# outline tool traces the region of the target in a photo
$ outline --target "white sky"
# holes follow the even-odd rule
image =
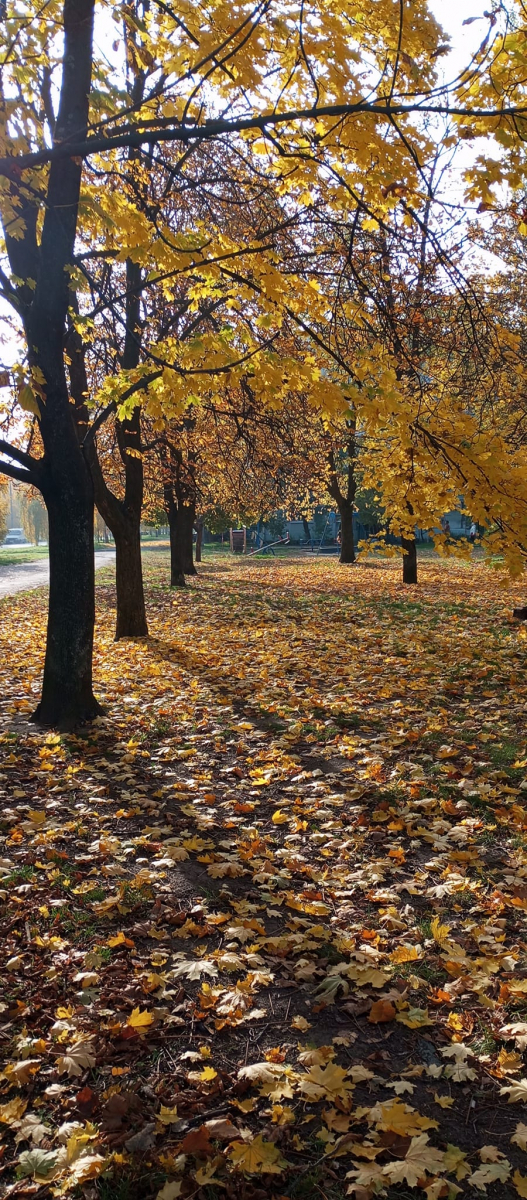
[[[488,24],[485,18],[469,26],[463,27],[463,21],[475,17],[483,17],[484,10],[488,11],[489,5],[483,0],[430,0],[430,8],[439,22],[450,36],[454,50],[447,61],[446,57],[443,62],[451,62],[456,70],[462,67],[485,36]]]

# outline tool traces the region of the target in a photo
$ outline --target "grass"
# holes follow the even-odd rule
[[[0,565],[9,566],[38,561],[42,559],[47,559],[48,555],[48,547],[47,546],[12,546],[0,547]]]
[[[100,1200],[147,1200],[147,1198],[155,1196],[158,1190],[163,1184],[167,1177],[157,1172],[148,1171],[141,1175],[136,1172],[122,1174],[112,1171],[98,1178],[96,1185],[96,1194]]]
[[[14,566],[48,559],[48,544],[36,546],[31,545],[11,546],[4,546],[0,547],[0,566]],[[104,543],[95,543],[95,551],[113,550],[115,546]]]

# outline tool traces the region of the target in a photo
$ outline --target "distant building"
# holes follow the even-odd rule
[[[449,522],[451,536],[456,537],[467,537],[469,533],[472,522],[472,518],[456,510],[445,514],[443,520]]]

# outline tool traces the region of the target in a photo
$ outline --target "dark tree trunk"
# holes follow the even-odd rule
[[[47,640],[41,700],[32,718],[40,724],[68,728],[101,712],[92,691],[92,663],[95,605],[94,595],[93,492],[89,470],[80,445],[68,393],[64,360],[64,342],[69,295],[68,264],[72,263],[83,162],[76,158],[57,159],[50,166],[39,245],[35,238],[36,225],[29,218],[18,249],[30,257],[15,271],[18,254],[13,239],[5,239],[13,271],[27,280],[29,263],[36,283],[32,300],[21,295],[30,366],[37,368],[43,379],[39,423],[45,453],[36,477],[48,510],[50,581]],[[83,139],[86,131],[91,80],[93,20],[93,0],[65,0],[63,12],[64,38],[63,67],[59,107],[55,129],[56,142]]]
[[[147,636],[148,631],[145,608],[141,555],[140,526],[134,521],[129,521],[127,530],[116,528],[114,535],[116,550],[116,583],[117,603],[116,640],[123,638],[134,638]]]
[[[341,521],[341,537],[340,562],[344,564],[354,563],[356,559],[355,550],[353,524],[353,506],[343,501],[339,506],[339,510]]]
[[[195,559],[196,563],[201,563],[202,559],[202,548],[204,525],[203,519],[199,518],[196,527],[196,538]]]
[[[170,587],[186,587],[184,567],[184,549],[181,534],[181,526],[177,504],[172,504],[168,513],[169,519],[170,541],[170,564],[171,570]]]
[[[93,499],[90,475],[78,446],[77,463],[69,460],[64,478],[58,484],[49,479],[43,484],[43,492],[48,512],[50,580],[46,654],[41,699],[31,720],[42,725],[68,729],[83,721],[89,720],[102,712],[94,696],[92,688],[92,663],[95,610],[94,594]],[[71,470],[76,465],[78,474]]]
[[[341,488],[334,449],[329,446],[328,461],[330,472],[328,484],[328,490],[337,505],[341,521],[341,542],[340,563],[345,564],[355,563],[356,559],[353,526],[354,500],[357,488],[355,476],[356,432],[356,418],[353,414],[353,418],[347,421],[348,435],[346,448],[347,458],[345,491]]]
[[[401,543],[403,550],[403,584],[408,585],[417,584],[417,546],[415,538],[406,539],[401,537]]]
[[[186,586],[185,575],[197,573],[192,562],[192,534],[194,515],[194,505],[177,504],[170,493],[172,489],[167,489],[165,495],[165,505],[169,520],[170,539],[171,575],[170,585],[179,587]],[[189,571],[189,552],[192,569]]]
[[[95,490],[95,498],[98,510],[113,536],[116,549],[116,596],[117,602],[116,639],[144,637],[148,634],[144,594],[141,554],[140,527],[143,489],[142,464],[141,460],[133,460],[134,466],[127,471],[125,500],[121,500],[113,494],[106,484],[94,445],[89,447],[89,459]]]
[[[193,559],[193,534],[195,510],[194,505],[179,505],[179,518],[181,523],[184,548],[184,571],[185,575],[196,575],[197,573]]]

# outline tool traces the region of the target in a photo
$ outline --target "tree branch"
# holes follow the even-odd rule
[[[12,445],[5,440],[0,438],[0,453],[4,453],[15,460],[30,471],[37,471],[39,466],[38,460],[34,458],[28,453]]]
[[[53,147],[17,156],[13,155],[0,158],[0,175],[18,182],[21,171],[61,159],[82,158],[120,148],[140,149],[145,145],[151,146],[165,141],[186,143],[213,139],[223,135],[251,131],[264,132],[269,128],[310,120],[318,120],[321,116],[346,117],[358,115],[370,115],[390,121],[395,117],[416,114],[466,118],[493,121],[527,116],[527,106],[515,106],[491,109],[475,109],[465,106],[451,106],[447,103],[426,104],[424,100],[408,104],[393,103],[389,100],[370,101],[361,100],[354,104],[336,104],[296,109],[281,113],[276,112],[230,120],[220,118],[206,120],[200,125],[171,125],[165,129],[158,120],[153,130],[147,122],[139,126],[131,126],[118,133],[108,136],[91,136],[77,142],[67,140],[56,143]]]
[[[0,459],[0,473],[8,476],[20,482],[35,486],[39,486],[36,480],[30,472],[17,467],[10,463],[6,463]]]

